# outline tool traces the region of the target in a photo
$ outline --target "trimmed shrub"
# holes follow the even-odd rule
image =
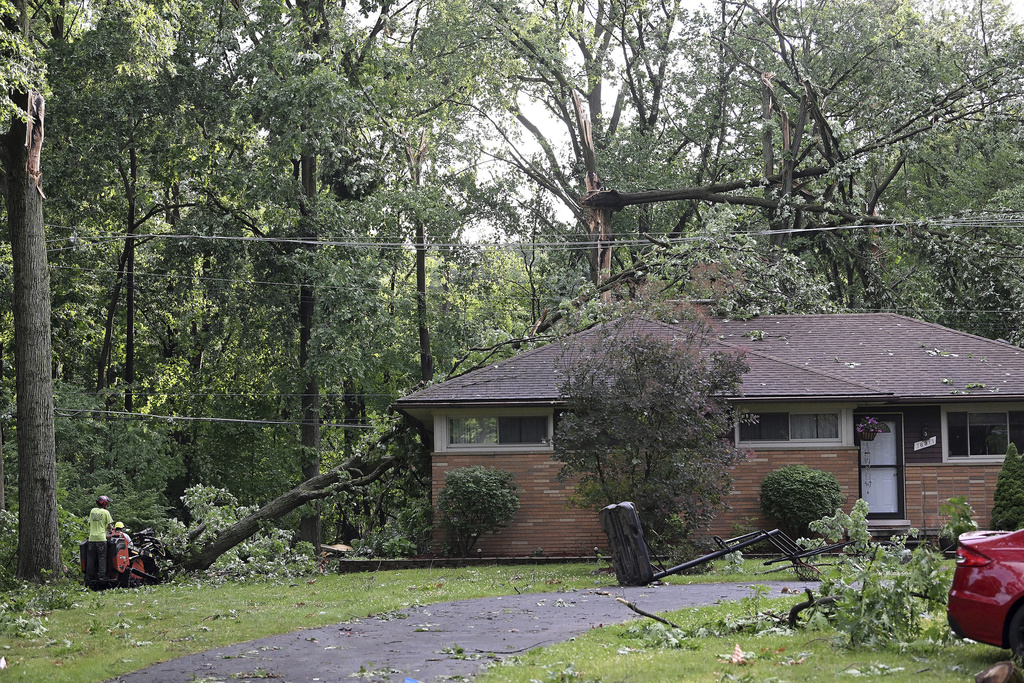
[[[810,468],[804,465],[792,465],[767,473],[761,485],[760,503],[762,514],[775,521],[782,531],[795,539],[807,535],[810,522],[832,514],[842,505],[844,498],[839,483],[832,473]]]
[[[518,488],[510,471],[481,466],[453,469],[445,475],[445,487],[439,492],[437,505],[442,517],[442,521],[452,538],[451,548],[454,553],[467,556],[481,535],[510,525],[519,506]]]
[[[991,528],[998,530],[1015,530],[1024,528],[1024,460],[1018,452],[1015,444],[1010,443],[1003,465],[998,475],[993,498],[994,503],[991,516]]]

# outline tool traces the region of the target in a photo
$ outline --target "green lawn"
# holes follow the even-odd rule
[[[168,659],[250,639],[394,611],[410,605],[514,593],[562,591],[614,584],[614,577],[594,563],[581,564],[410,570],[322,576],[306,579],[237,583],[186,582],[126,591],[89,592],[82,589],[46,592],[30,601],[5,598],[9,608],[0,612],[0,656],[5,657],[9,668],[0,671],[0,680],[97,681]],[[937,646],[922,644],[903,653],[849,652],[830,647],[831,632],[803,632],[786,636],[690,637],[683,648],[659,646],[660,634],[650,631],[655,621],[637,618],[631,634],[629,627],[609,627],[593,631],[571,642],[518,657],[515,667],[495,666],[487,676],[487,681],[634,680],[641,667],[643,681],[728,680],[833,680],[852,667],[872,675],[903,667],[885,680],[961,680],[1006,656],[1007,652],[979,645],[956,646],[940,654]],[[674,613],[669,617],[687,630],[753,609],[749,602]],[[794,579],[790,574],[754,575],[764,567],[749,560],[736,572],[669,578],[673,583]],[[749,666],[722,662],[717,655],[731,654],[736,644],[754,656]],[[794,599],[776,599],[779,610],[788,610]],[[62,602],[73,603],[60,609],[46,609]]]
[[[58,598],[43,596],[25,609],[0,611],[0,655],[7,659],[8,668],[0,671],[0,680],[96,681],[176,657],[250,639],[394,611],[410,605],[525,592],[547,592],[607,585],[615,579],[606,573],[594,574],[597,564],[586,564],[413,570],[319,576],[314,578],[277,581],[208,583],[194,582],[96,593],[71,586],[71,608],[45,609],[65,597],[65,592],[53,591]]]
[[[713,635],[672,640],[670,631],[650,619],[641,619],[627,624],[594,629],[568,643],[535,650],[491,667],[486,675],[477,679],[479,683],[529,683],[533,681],[626,682],[660,683],[738,681],[765,683],[824,681],[961,682],[974,679],[974,674],[1008,657],[1010,652],[978,644],[919,642],[901,651],[846,650],[835,646],[836,632],[829,630],[801,630],[789,635],[741,633],[729,636]],[[689,632],[698,630],[701,626],[743,615],[745,611],[738,602],[725,605],[667,613],[663,616]],[[787,614],[795,598],[772,598],[759,607]],[[743,652],[742,663],[731,662],[736,646]]]

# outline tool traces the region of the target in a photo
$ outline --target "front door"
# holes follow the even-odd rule
[[[900,432],[900,423],[896,420],[879,419],[879,423],[888,428],[877,434],[873,440],[860,440],[860,479],[861,497],[867,502],[870,514],[877,517],[901,517],[904,511],[903,490],[903,454],[899,444]]]

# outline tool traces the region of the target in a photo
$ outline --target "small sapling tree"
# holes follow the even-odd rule
[[[993,507],[991,517],[991,528],[999,530],[1015,530],[1024,528],[1024,460],[1019,453],[1015,444],[1010,442],[1003,465],[998,475],[995,490],[993,496]]]
[[[631,500],[650,539],[668,544],[686,539],[693,531],[706,527],[731,488],[727,468],[743,456],[728,438],[734,418],[726,398],[736,390],[747,367],[740,356],[707,350],[706,331],[700,323],[685,327],[629,317],[576,336],[566,350],[565,379],[560,391],[568,409],[561,417],[555,435],[555,457],[563,463],[562,478],[578,478],[572,504],[597,510],[607,505]]]
[[[940,546],[944,548],[951,547],[955,549],[958,540],[961,534],[978,530],[978,524],[973,520],[974,510],[965,496],[950,497],[946,502],[940,504],[940,512],[949,518],[939,531]]]
[[[511,523],[519,506],[518,489],[511,471],[482,466],[454,469],[445,475],[445,487],[439,492],[437,505],[444,525],[449,531],[452,539],[452,551],[466,557],[482,534],[506,527]]]

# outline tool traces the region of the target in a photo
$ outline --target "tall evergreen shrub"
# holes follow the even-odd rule
[[[998,530],[1015,530],[1024,528],[1024,458],[1019,454],[1015,444],[1010,443],[1003,465],[998,475],[997,482],[994,493],[994,502],[991,519],[991,528]]]

